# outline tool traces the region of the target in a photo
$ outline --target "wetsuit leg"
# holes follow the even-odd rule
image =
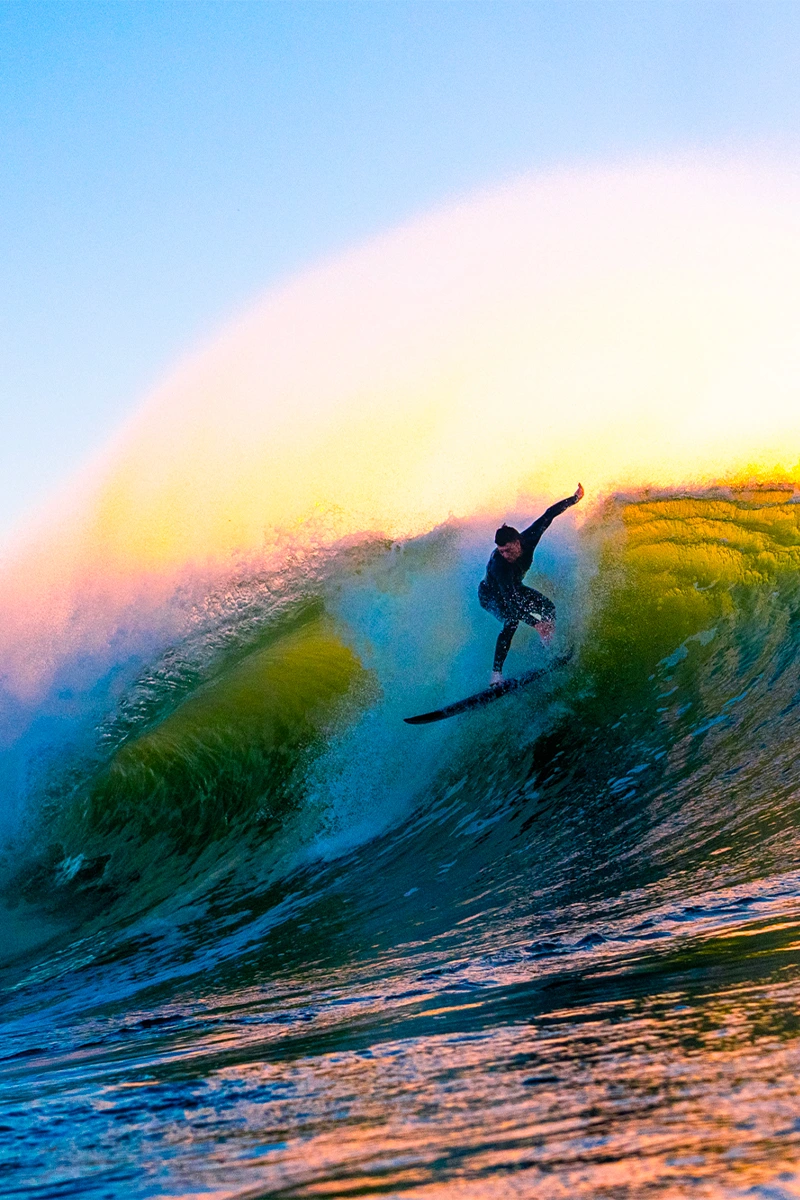
[[[498,673],[502,673],[502,669],[509,650],[514,635],[518,627],[518,620],[507,620],[504,624],[503,628],[497,638],[493,666],[493,670]]]
[[[534,627],[542,622],[553,622],[555,618],[555,605],[550,599],[541,593],[524,585],[519,588],[513,610],[513,616],[509,616],[507,611],[503,611],[492,594],[482,581],[478,589],[479,602],[484,609],[503,622],[503,628],[497,638],[494,657],[493,670],[498,673],[502,673],[502,669],[515,633],[521,620]]]
[[[549,598],[535,590],[523,586],[520,590],[520,595],[513,619],[506,618],[502,630],[497,639],[493,668],[494,672],[501,672],[513,638],[520,621],[535,627],[544,622],[552,624],[555,619],[555,605]]]
[[[556,613],[555,604],[547,597],[534,589],[523,586],[520,590],[520,597],[516,613],[517,619],[535,627],[541,621],[554,622]]]

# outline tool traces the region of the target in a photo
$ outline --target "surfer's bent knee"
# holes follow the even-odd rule
[[[530,602],[530,606],[531,615],[534,619],[532,624],[554,624],[556,619],[556,607],[552,600],[538,592],[535,599]]]

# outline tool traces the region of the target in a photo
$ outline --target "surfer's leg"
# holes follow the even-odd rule
[[[554,603],[547,596],[533,589],[524,586],[521,590],[525,593],[524,601],[520,608],[519,615],[521,620],[534,627],[545,645],[551,640],[555,630],[555,623],[556,611]]]
[[[490,679],[490,684],[494,685],[502,681],[502,667],[508,652],[511,641],[518,625],[518,621],[510,621],[483,580],[478,589],[479,602],[482,608],[503,623],[503,628],[497,639],[495,650],[493,668]]]
[[[503,666],[506,658],[514,635],[518,627],[518,620],[507,620],[504,624],[503,628],[497,638],[493,666],[493,671],[497,676],[501,675]]]

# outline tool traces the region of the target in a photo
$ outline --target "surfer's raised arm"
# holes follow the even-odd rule
[[[521,532],[519,540],[529,541],[533,535],[535,545],[554,519],[565,511],[579,502],[585,493],[580,482],[575,492],[570,496],[552,505],[528,527]]]

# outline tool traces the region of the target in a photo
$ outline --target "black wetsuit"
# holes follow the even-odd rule
[[[533,626],[544,620],[554,620],[556,608],[549,598],[522,583],[522,579],[532,565],[534,551],[541,537],[555,518],[578,501],[578,497],[571,496],[548,508],[542,515],[520,534],[522,553],[515,562],[509,562],[495,549],[488,562],[485,578],[479,583],[478,598],[482,607],[503,622],[503,628],[497,639],[493,669],[500,673],[520,620]]]

